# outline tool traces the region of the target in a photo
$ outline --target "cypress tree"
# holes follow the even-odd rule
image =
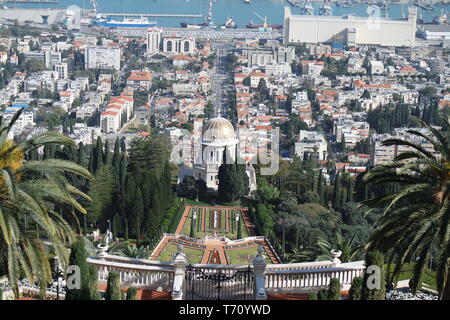
[[[341,287],[339,279],[335,278],[331,278],[330,281],[328,289],[328,300],[341,300]]]
[[[121,294],[120,285],[119,274],[116,272],[112,271],[110,272],[109,273],[107,283],[107,287],[105,293],[105,300],[121,300]]]
[[[86,167],[86,153],[84,144],[81,141],[78,146],[78,161],[77,163],[81,166]]]
[[[98,137],[96,143],[96,145],[94,149],[94,165],[93,163],[94,169],[94,174],[103,163],[104,165],[104,161],[103,146],[102,141],[100,137]]]
[[[93,175],[95,172],[95,162],[94,157],[95,159],[95,148],[96,147],[92,146],[91,147],[89,158],[88,169]]]
[[[96,297],[95,292],[97,289],[97,277],[93,278],[93,272],[89,268],[87,261],[87,253],[82,239],[79,239],[72,244],[69,260],[69,265],[75,265],[79,267],[80,277],[80,289],[68,289],[67,287],[65,298],[67,300],[91,300]],[[95,281],[95,287],[92,286]]]
[[[126,294],[126,300],[136,300],[137,290],[135,287],[129,287]]]
[[[363,283],[363,278],[361,277],[355,277],[352,281],[351,286],[349,292],[349,299],[352,300],[361,300],[361,294]]]
[[[339,208],[339,203],[341,196],[341,182],[340,171],[338,171],[335,178],[334,185],[333,198],[332,196],[333,207],[335,208]]]
[[[237,224],[237,239],[241,239],[242,237],[241,227],[241,223],[242,215],[241,217],[240,215],[239,220]],[[239,214],[238,212],[237,214]]]
[[[109,164],[111,161],[110,144],[108,139],[106,139],[104,155],[104,164]]]
[[[116,176],[119,180],[120,164],[121,158],[120,145],[119,138],[116,138],[113,155],[112,158],[112,165],[115,171]]]
[[[370,251],[366,253],[365,261],[366,269],[363,279],[363,284],[367,284],[362,286],[361,296],[362,300],[385,300],[385,287],[384,272],[383,268],[384,264],[384,257],[382,253],[378,251]],[[378,266],[379,270],[379,279],[374,280],[380,280],[374,283],[371,280],[375,278],[374,276],[375,274],[367,272],[367,268],[371,266]],[[369,288],[369,282],[374,285],[378,282],[380,288]],[[370,278],[368,277],[373,276]]]
[[[346,202],[353,202],[353,184],[351,180],[349,180],[347,184],[347,190],[346,195],[347,197]]]
[[[320,169],[318,178],[317,187],[317,193],[319,196],[319,200],[322,205],[324,204],[324,195],[323,184],[323,180],[322,169]]]

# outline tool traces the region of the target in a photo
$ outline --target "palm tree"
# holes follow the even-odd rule
[[[437,267],[436,271],[439,295],[440,299],[450,299],[449,263],[450,247],[450,151],[448,136],[422,122],[423,126],[429,130],[431,134],[425,134],[416,130],[406,130],[411,134],[431,144],[435,152],[426,149],[419,143],[397,139],[384,140],[383,145],[405,147],[410,149],[398,155],[391,163],[374,167],[364,176],[364,181],[376,185],[394,185],[398,186],[393,193],[385,194],[363,202],[371,208],[384,208],[384,213],[377,223],[375,231],[370,239],[366,249],[370,250],[377,249],[386,254],[390,264],[395,263],[393,277],[397,275],[405,262],[415,261],[414,273],[412,281],[414,292],[418,288],[425,266],[433,248],[437,249]],[[448,129],[449,124],[447,120],[444,121]]]
[[[340,232],[336,232],[334,242],[330,242],[323,238],[319,237],[317,241],[317,246],[320,250],[321,254],[317,256],[316,261],[328,260],[332,259],[331,250],[338,250],[342,252],[339,258],[342,262],[348,262],[357,260],[362,258],[363,247],[355,244],[356,233],[349,239],[345,239]]]
[[[88,196],[68,183],[65,176],[68,172],[92,180],[92,175],[85,169],[69,161],[50,159],[42,161],[25,161],[25,155],[29,152],[50,144],[71,146],[76,144],[69,138],[54,132],[46,132],[16,143],[7,137],[23,110],[22,109],[14,115],[9,124],[6,124],[4,118],[0,116],[0,262],[8,275],[9,281],[15,295],[18,296],[18,281],[22,273],[32,282],[38,282],[43,292],[51,279],[51,267],[45,251],[43,239],[48,240],[52,244],[54,251],[63,267],[67,266],[68,258],[68,251],[65,246],[71,242],[74,232],[70,223],[79,227],[75,212],[86,214],[86,210],[82,206],[77,199],[90,200]]]
[[[140,259],[149,259],[151,252],[147,247],[141,246],[135,246],[129,245],[126,243],[118,243],[113,246],[109,251],[109,253],[125,257]]]

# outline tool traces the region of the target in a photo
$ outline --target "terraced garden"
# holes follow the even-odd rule
[[[248,264],[252,264],[252,261],[257,253],[257,247],[259,246],[250,246],[246,247],[237,249],[225,250],[225,252],[229,264],[243,265]],[[270,264],[271,263],[272,263],[266,254],[266,263]]]
[[[191,263],[200,263],[201,260],[203,255],[203,251],[204,250],[191,248],[184,246],[183,251],[186,255],[187,260]],[[158,258],[159,261],[169,262],[172,261],[173,256],[176,251],[177,253],[177,245],[173,243],[167,243]]]
[[[188,216],[182,230],[182,234],[196,238],[203,238],[207,235],[213,235],[215,234],[222,235],[230,239],[235,239],[248,237],[248,231],[243,220],[242,214],[241,214],[239,223],[236,222],[236,216],[240,212],[238,210],[218,208],[219,209],[211,208],[191,208]],[[197,217],[192,236],[191,232],[191,225],[193,220],[193,216],[195,211],[197,212]],[[217,225],[214,227],[214,211],[217,211],[218,218]],[[240,227],[240,232],[236,229]]]

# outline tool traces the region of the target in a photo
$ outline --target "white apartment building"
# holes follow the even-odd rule
[[[195,84],[189,83],[174,83],[172,87],[173,93],[176,96],[192,96],[196,94],[200,89],[200,86]]]
[[[147,30],[147,54],[155,54],[160,52],[160,47],[162,35],[162,29],[157,27],[152,27]]]
[[[299,158],[303,160],[306,154],[309,154],[314,157],[315,156],[319,161],[326,160],[328,155],[327,152],[327,143],[323,134],[321,134],[316,131],[300,130],[299,141],[295,143],[295,153]]]
[[[59,64],[55,64],[54,68],[57,73],[58,73],[58,77],[61,79],[67,79],[68,75],[68,64],[66,63],[57,63]]]
[[[380,164],[386,164],[392,162],[396,156],[407,151],[416,151],[409,146],[386,146],[382,145],[382,141],[393,138],[400,139],[420,144],[425,150],[431,153],[438,158],[440,157],[440,153],[436,151],[431,143],[425,139],[408,133],[405,128],[395,128],[393,134],[376,134],[372,135],[371,140],[370,161],[370,165],[373,166]],[[409,128],[420,132],[426,135],[430,134],[429,130],[425,128]]]
[[[278,64],[267,64],[264,69],[265,69],[265,73],[269,75],[281,76],[284,75],[289,74],[292,72],[291,65],[286,63],[282,63]]]
[[[120,48],[116,47],[87,47],[85,55],[85,65],[86,69],[97,69],[95,68],[104,69],[113,69],[117,71],[120,70]]]

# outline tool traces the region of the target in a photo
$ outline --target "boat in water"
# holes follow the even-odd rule
[[[228,29],[232,29],[237,28],[237,25],[234,20],[230,17],[229,16],[226,20],[224,25],[223,26]]]
[[[123,20],[119,20],[112,17],[103,18],[99,16],[94,20],[94,25],[103,27],[114,28],[145,28],[158,26],[156,21],[149,21],[147,17],[135,18],[124,18]]]
[[[267,28],[276,29],[282,29],[283,27],[283,25],[270,25],[258,24],[254,24],[251,20],[247,25],[246,23],[246,28],[253,29]]]
[[[249,4],[251,3],[251,0],[244,0],[244,3]]]

